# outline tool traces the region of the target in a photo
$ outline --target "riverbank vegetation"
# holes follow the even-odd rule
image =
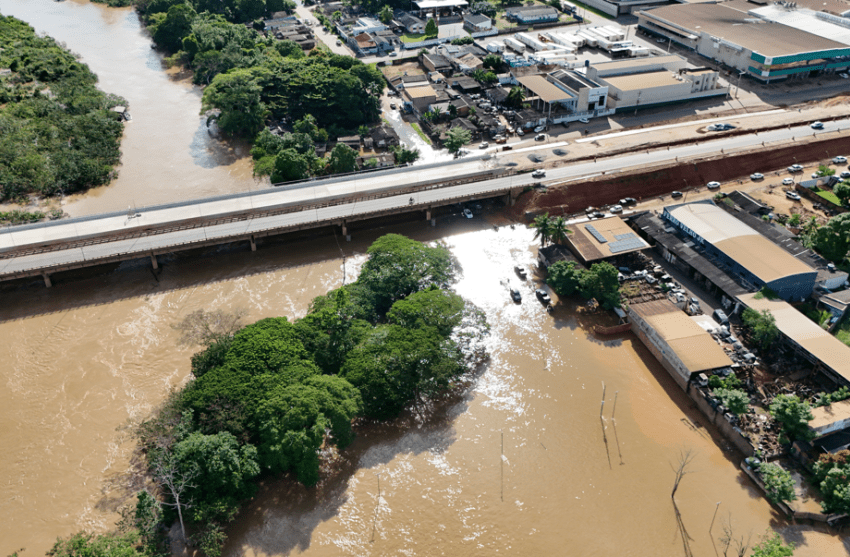
[[[374,241],[357,280],[314,299],[303,319],[267,318],[242,328],[237,314],[195,312],[179,325],[183,342],[204,342],[204,349],[191,358],[194,380],[181,390],[173,393],[160,410],[138,428],[140,445],[152,483],[150,491],[142,491],[130,522],[149,555],[166,550],[164,533],[168,525],[177,521],[185,535],[209,556],[217,555],[224,540],[223,528],[255,492],[258,477],[287,473],[307,487],[320,481],[321,454],[330,454],[349,445],[355,437],[353,426],[358,420],[389,420],[408,407],[422,414],[433,399],[452,389],[461,376],[484,358],[480,342],[487,329],[483,314],[449,289],[457,274],[457,264],[444,246],[431,247],[392,233]]]
[[[316,155],[315,145],[341,136],[356,135],[364,125],[379,122],[380,99],[385,83],[383,76],[374,64],[367,65],[352,57],[333,54],[323,47],[315,48],[307,56],[296,43],[264,36],[255,29],[263,29],[261,19],[250,26],[243,24],[295,6],[284,0],[209,3],[203,0],[152,0],[136,4],[156,45],[168,53],[170,63],[180,64],[191,70],[196,84],[205,86],[201,110],[208,115],[208,125],[214,122],[226,136],[248,138],[256,144],[253,153],[255,175],[270,175],[273,183],[355,170],[356,152],[344,146],[334,150],[327,159]],[[293,131],[279,135],[270,133],[266,128],[271,121]]]
[[[15,18],[0,16],[0,114],[0,201],[19,201],[28,194],[51,195],[77,192],[109,182],[120,159],[120,141],[123,131],[122,117],[109,109],[127,102],[123,99],[96,89],[97,77],[71,53],[49,37],[37,35],[31,26]]]

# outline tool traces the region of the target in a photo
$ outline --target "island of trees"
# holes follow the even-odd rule
[[[152,482],[149,489],[138,493],[138,503],[118,533],[98,536],[82,533],[57,542],[52,554],[61,557],[86,554],[131,556],[166,552],[166,526],[178,521],[184,536],[210,556],[218,555],[224,540],[223,526],[233,519],[243,502],[253,497],[260,476],[288,473],[308,487],[320,480],[320,450],[346,447],[353,439],[356,420],[389,420],[408,407],[421,412],[424,402],[449,391],[480,357],[471,357],[469,347],[488,330],[482,313],[449,289],[457,273],[456,263],[444,246],[430,247],[393,233],[377,239],[368,250],[368,259],[356,281],[314,299],[308,313],[302,319],[269,318],[238,329],[236,318],[220,314],[193,313],[180,327],[189,339],[204,343],[204,349],[192,357],[191,366],[195,380],[169,398],[162,408],[139,428],[139,441]],[[112,547],[108,552],[97,552],[96,547]]]
[[[37,35],[32,27],[17,19],[0,15],[0,142],[0,201],[22,201],[29,193],[47,196],[74,193],[109,182],[120,157],[120,141],[123,131],[122,116],[109,109],[127,102],[118,97],[96,89],[97,77],[69,51],[59,46],[53,38]],[[37,214],[16,212],[2,215],[2,220],[15,223],[36,220]]]

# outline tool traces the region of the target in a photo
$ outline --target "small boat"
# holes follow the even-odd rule
[[[631,322],[621,323],[621,324],[609,327],[596,326],[594,329],[594,332],[601,335],[613,335],[618,334],[629,331],[631,328]]]

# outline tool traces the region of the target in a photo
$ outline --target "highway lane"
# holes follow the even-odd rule
[[[421,208],[448,203],[457,198],[506,191],[512,188],[525,186],[537,181],[528,174],[519,174],[501,178],[395,196],[359,201],[280,215],[257,218],[75,248],[0,260],[0,276],[118,256],[158,252],[199,242],[263,233],[268,231],[356,217],[412,205]],[[320,185],[288,190],[266,190],[235,199],[200,201],[194,205],[142,212],[142,217],[114,216],[67,224],[60,221],[51,226],[0,235],[0,248],[89,235],[94,228],[110,231],[196,217],[208,218],[237,211],[271,207],[291,202],[315,202],[334,195],[372,192],[435,177],[451,176],[458,179],[462,174],[481,171],[481,160],[422,170],[416,170],[337,182],[329,180]],[[573,181],[626,168],[671,162],[682,158],[719,154],[721,150],[753,147],[763,143],[819,135],[850,127],[850,119],[824,123],[824,129],[816,132],[806,125],[755,134],[717,138],[691,145],[600,159],[549,170],[545,181]]]

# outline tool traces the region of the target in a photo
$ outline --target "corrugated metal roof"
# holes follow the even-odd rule
[[[571,97],[569,94],[547,81],[545,77],[537,75],[532,76],[518,77],[517,81],[546,102],[568,101]]]
[[[809,426],[815,429],[829,425],[836,422],[850,418],[850,400],[842,400],[844,401],[835,402],[827,406],[812,408],[811,412],[814,418],[809,421]]]

